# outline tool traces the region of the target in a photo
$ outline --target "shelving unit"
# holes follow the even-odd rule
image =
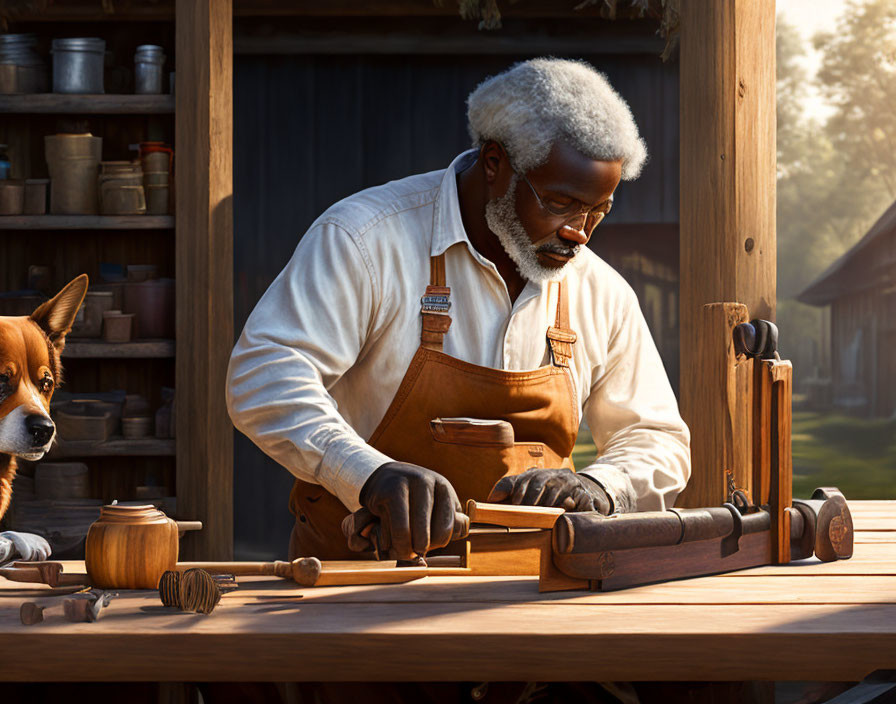
[[[151,437],[126,439],[120,436],[114,436],[102,443],[92,441],[58,441],[47,455],[47,459],[55,460],[65,458],[114,457],[168,457],[176,455],[176,444],[174,439],[158,438]]]
[[[36,33],[46,45],[55,36],[101,36],[120,65],[128,65],[138,44],[161,44],[167,57],[165,72],[177,70],[177,96],[114,94],[88,95],[0,95],[0,142],[9,144],[14,178],[46,178],[43,137],[57,132],[86,131],[103,138],[103,160],[132,159],[129,144],[160,139],[175,146],[177,215],[160,216],[0,216],[0,290],[21,290],[29,264],[51,266],[54,293],[80,273],[88,273],[92,284],[99,282],[99,263],[156,264],[160,276],[176,279],[177,331],[174,340],[142,340],[115,345],[99,339],[68,339],[63,354],[65,391],[85,393],[122,389],[148,397],[153,410],[159,406],[161,387],[175,387],[176,438],[111,439],[104,443],[60,441],[46,459],[86,460],[93,494],[106,500],[134,500],[138,485],[164,486],[177,496],[177,518],[202,520],[205,528],[182,539],[181,553],[186,559],[231,560],[233,548],[233,431],[224,402],[224,377],[233,340],[232,235],[232,0],[178,0],[166,4],[164,11],[143,5],[121,9],[93,0],[86,0],[74,15],[56,4],[16,12],[5,31]]]
[[[175,217],[167,215],[14,215],[12,216],[0,216],[0,230],[108,230],[135,229],[170,230],[175,228]]]
[[[71,338],[66,341],[66,345],[62,354],[63,360],[70,359],[137,359],[160,358],[174,358],[176,350],[175,340],[137,340],[125,343],[111,343],[89,339],[83,339]]]
[[[100,114],[104,115],[123,114],[175,114],[175,98],[170,95],[121,95],[107,94],[87,95],[51,94],[0,95],[0,113],[21,114]]]

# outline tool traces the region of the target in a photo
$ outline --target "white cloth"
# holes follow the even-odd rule
[[[528,283],[514,304],[495,266],[476,252],[463,229],[455,175],[475,158],[475,150],[460,154],[447,169],[421,174],[362,191],[334,204],[314,222],[299,243],[291,259],[257,303],[232,353],[227,376],[227,407],[235,426],[298,478],[324,486],[351,510],[359,508],[359,491],[373,470],[392,459],[365,443],[381,421],[420,342],[420,298],[430,278],[430,257],[446,251],[446,278],[451,290],[453,323],[443,342],[445,353],[478,365],[509,370],[531,370],[548,362],[545,332],[555,319],[557,285]],[[689,435],[634,293],[620,275],[591,251],[584,248],[567,267],[571,326],[577,335],[571,367],[580,410],[592,431],[599,456],[585,471],[608,489],[620,511],[670,508],[690,475]]]

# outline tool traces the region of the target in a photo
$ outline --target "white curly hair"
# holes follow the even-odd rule
[[[584,61],[549,58],[539,58],[517,63],[506,71],[483,81],[467,98],[468,128],[475,147],[480,147],[488,140],[495,140],[504,146],[515,169],[525,172],[544,163],[555,141],[565,139],[578,151],[591,159],[609,161],[622,160],[622,180],[633,180],[639,175],[647,157],[647,150],[627,103],[612,87],[604,75]]]

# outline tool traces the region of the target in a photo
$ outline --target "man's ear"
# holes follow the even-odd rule
[[[81,274],[64,287],[55,297],[39,306],[31,315],[30,319],[37,323],[46,334],[56,349],[61,352],[64,347],[66,334],[70,331],[78,310],[83,302],[88,288],[88,278],[86,274]]]
[[[503,146],[494,140],[487,140],[480,149],[479,157],[487,183],[491,184],[500,178],[500,173],[503,165],[509,168],[509,159]]]

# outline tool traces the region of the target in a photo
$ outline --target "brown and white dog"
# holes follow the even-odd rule
[[[50,400],[56,387],[62,383],[61,355],[66,338],[87,291],[88,277],[82,274],[69,283],[52,299],[39,306],[30,316],[0,316],[0,519],[10,506],[17,457],[32,461],[40,460],[50,448],[55,437],[55,426],[49,415]],[[50,548],[42,538],[30,534],[5,532],[0,534],[0,563],[15,550],[24,559],[47,559]]]

